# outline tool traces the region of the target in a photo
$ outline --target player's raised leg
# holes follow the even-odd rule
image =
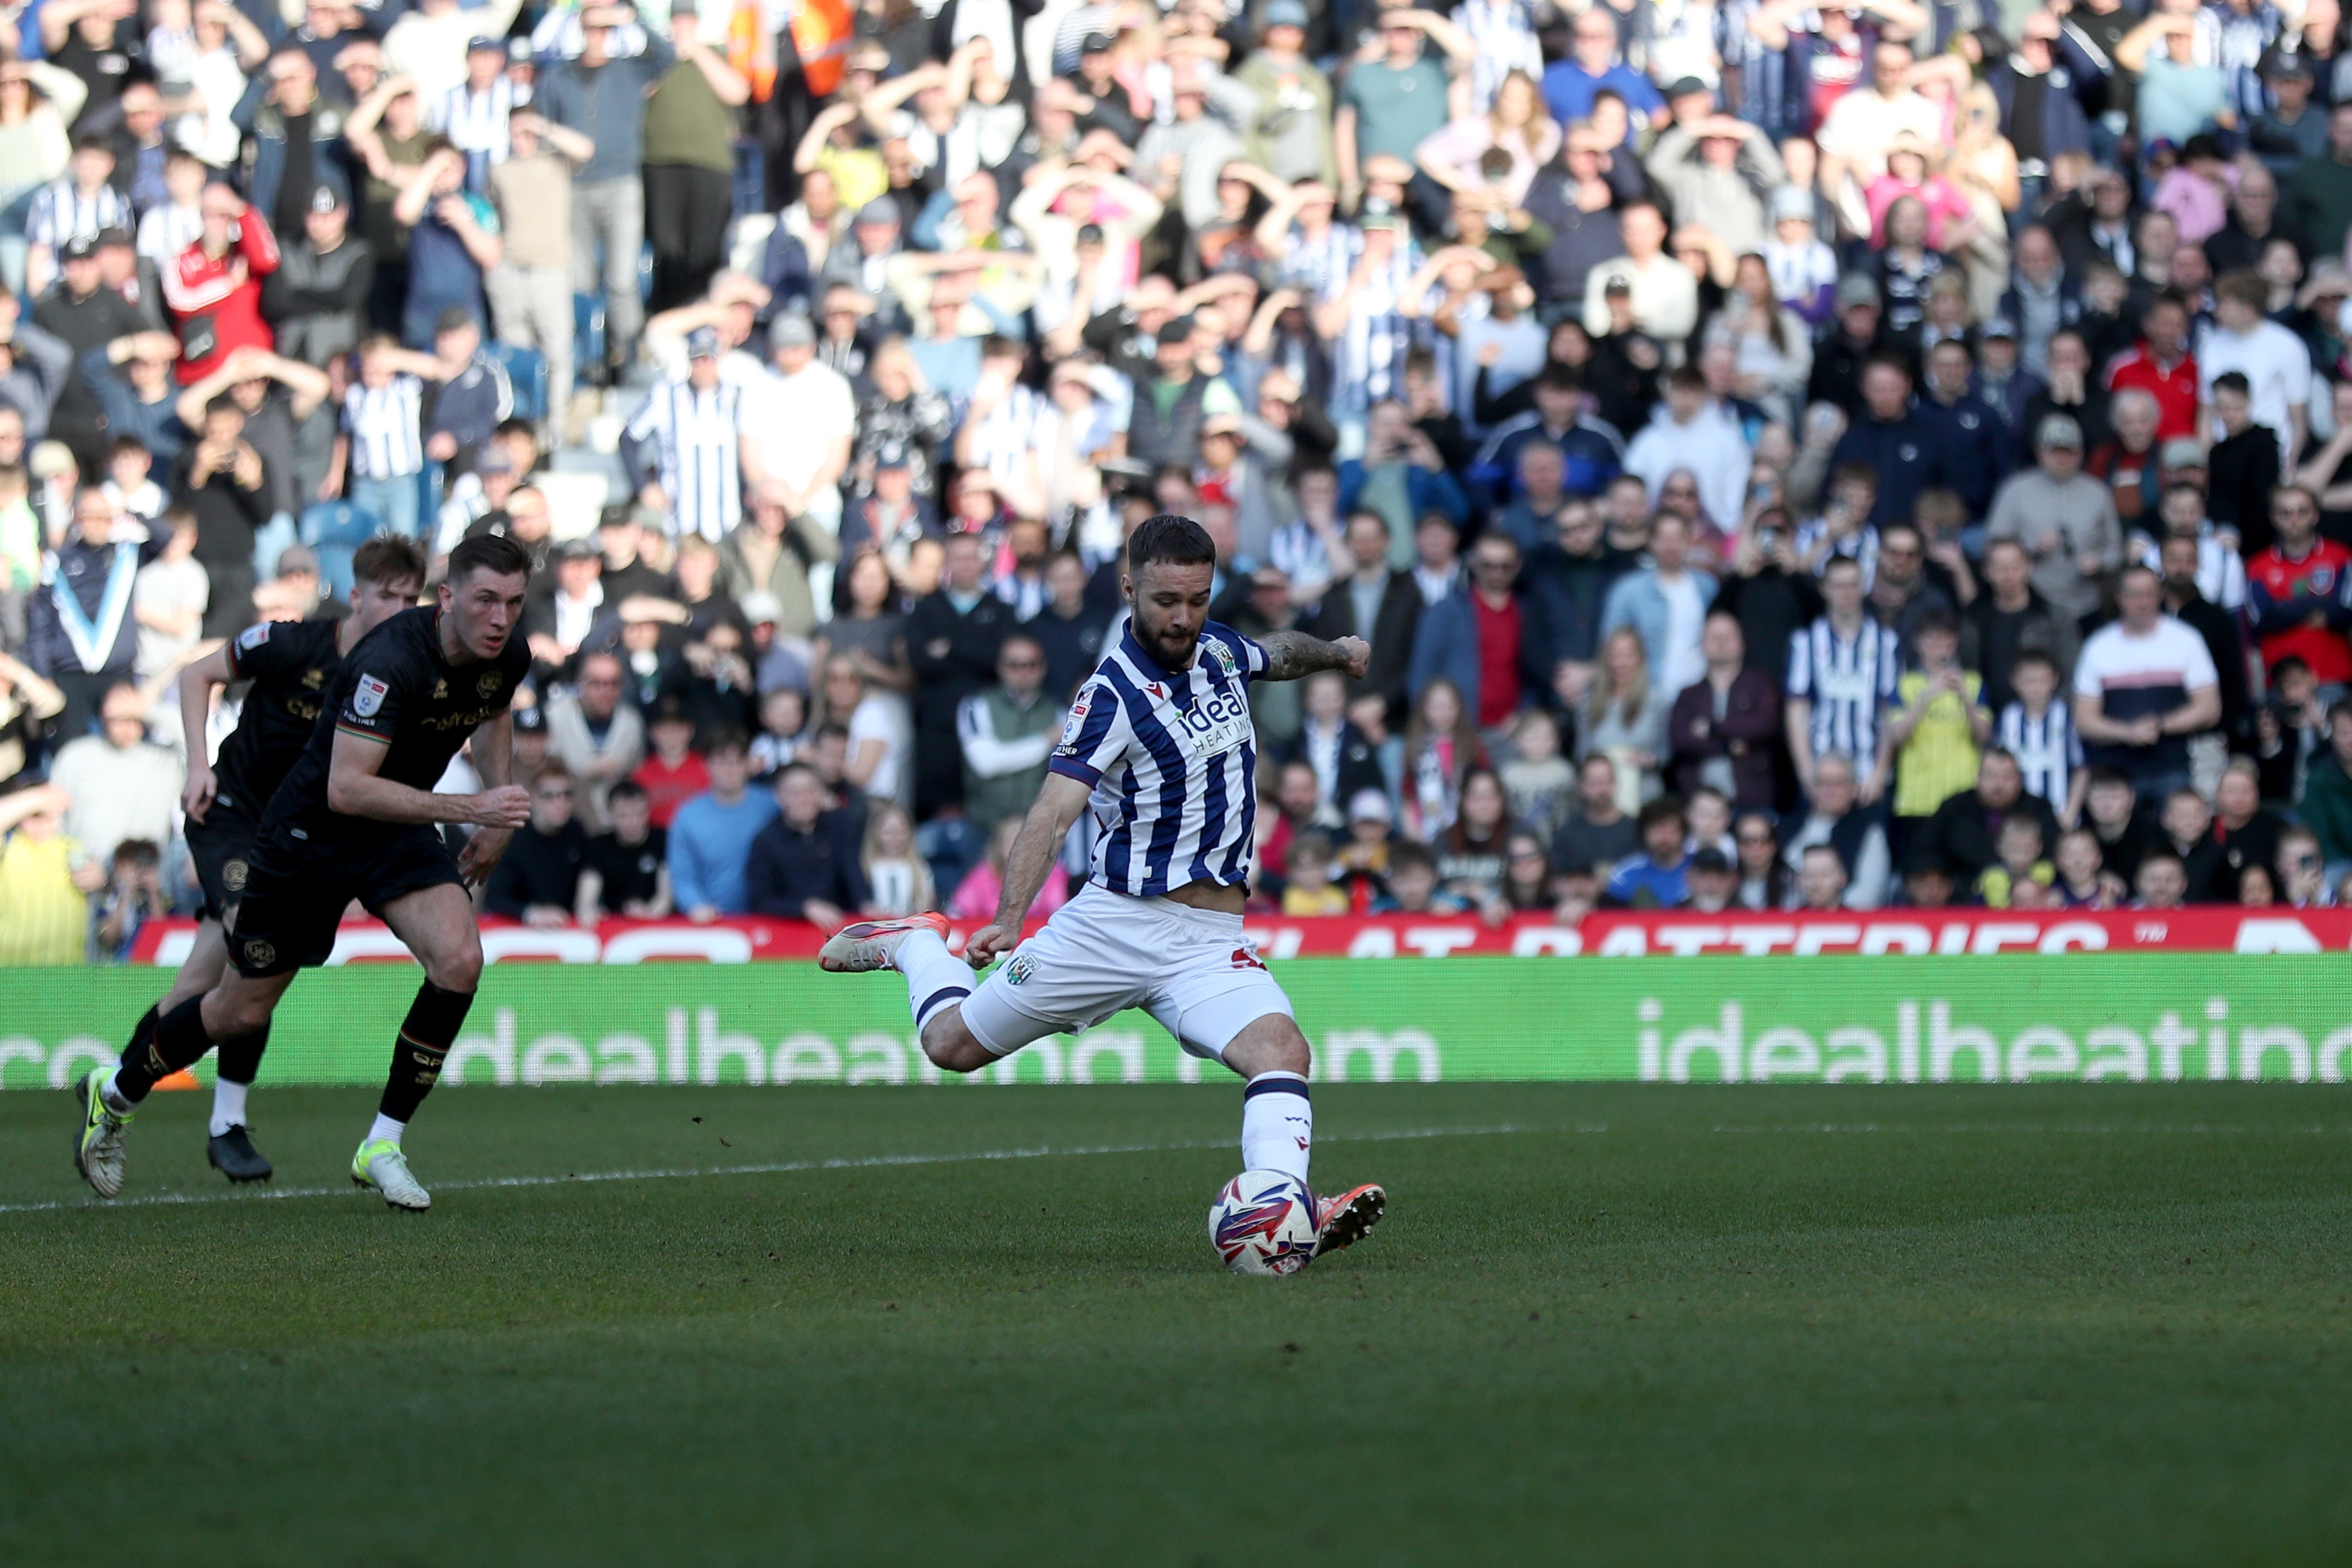
[[[126,1136],[129,1122],[158,1082],[196,1062],[219,1041],[247,1035],[262,1027],[295,975],[290,967],[283,973],[254,977],[230,972],[208,993],[185,998],[161,1013],[152,1028],[134,1039],[111,1073],[87,1073],[73,1086],[83,1113],[74,1156],[77,1168],[100,1197],[113,1197],[121,1190],[126,1166]]]
[[[402,1145],[403,1134],[436,1082],[447,1052],[463,1026],[478,986],[483,956],[471,902],[462,886],[445,883],[404,894],[384,904],[380,915],[423,965],[426,975],[396,1035],[386,1083],[373,1126],[354,1155],[352,1170],[354,1182],[375,1189],[394,1207],[419,1210],[430,1207],[430,1197],[410,1172]]]

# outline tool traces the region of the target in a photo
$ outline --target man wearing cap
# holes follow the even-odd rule
[[[2268,50],[2261,67],[2261,78],[2267,87],[2270,108],[2252,117],[2246,124],[2247,148],[2272,175],[2284,179],[2305,162],[2326,152],[2328,139],[2328,112],[2312,102],[2315,84],[2312,68],[2301,53]]]
[[[793,517],[808,517],[837,527],[841,507],[840,481],[846,471],[856,426],[856,402],[847,380],[816,360],[814,329],[805,317],[788,313],[776,316],[769,329],[774,375],[764,384],[747,391],[754,461],[746,462],[747,478]]]
[[[904,330],[908,321],[905,308],[890,287],[887,269],[890,259],[903,251],[903,217],[896,202],[886,195],[868,202],[857,213],[845,243],[833,246],[815,282],[822,288],[842,284],[877,302],[877,329],[885,331]]]
[[[349,211],[340,188],[323,182],[311,188],[298,235],[284,244],[280,267],[264,287],[261,308],[274,329],[278,350],[289,357],[321,365],[355,348],[361,337],[374,273],[374,255],[367,241],[349,235]]]
[[[2034,398],[2046,391],[2046,383],[2021,365],[2018,330],[2011,318],[1997,315],[1987,319],[1979,329],[1976,365],[1969,382],[1969,395],[1992,411],[2000,423],[2009,451],[2004,455],[2004,476],[2014,453],[2021,450],[2027,407]]]
[[[594,293],[601,275],[606,308],[606,354],[611,366],[632,363],[644,319],[637,277],[644,233],[643,134],[647,91],[676,61],[668,40],[649,32],[642,54],[616,58],[612,51],[615,27],[637,19],[632,5],[592,4],[579,11],[583,47],[578,58],[556,63],[542,74],[532,104],[549,120],[583,134],[594,151],[576,173],[572,203],[574,289]]]
[[[2108,487],[2083,472],[2083,434],[2079,423],[2065,414],[2046,416],[2036,434],[2038,465],[2015,474],[1996,495],[1987,526],[1988,538],[2018,538],[2033,561],[2032,586],[2062,613],[2080,618],[2097,609],[2108,578],[2123,564],[2123,532]]]
[[[646,100],[644,126],[644,180],[646,228],[654,254],[650,308],[658,311],[699,297],[726,258],[726,235],[731,214],[737,110],[751,99],[751,82],[702,37],[698,16],[693,5],[672,5],[669,29],[677,61],[662,76]]]
[[[741,521],[744,474],[752,462],[744,389],[723,382],[719,374],[719,344],[715,330],[698,327],[688,337],[688,371],[684,380],[667,379],[650,389],[622,431],[622,455],[641,503],[662,516],[674,534],[695,533],[715,543]]]
[[[413,79],[428,111],[453,90],[467,83],[471,69],[469,41],[478,37],[503,38],[520,8],[520,0],[491,0],[476,9],[463,9],[456,0],[415,0],[383,36],[383,47],[386,70]]]
[[[466,44],[464,79],[427,100],[425,122],[429,128],[447,137],[467,160],[466,188],[479,193],[488,193],[489,171],[510,154],[509,122],[516,102],[516,88],[506,73],[507,57],[504,44],[496,37],[477,35]]]
[[[1259,47],[1233,75],[1234,82],[1256,95],[1256,111],[1244,119],[1244,157],[1286,184],[1311,179],[1336,185],[1338,174],[1332,131],[1335,100],[1330,78],[1305,55],[1308,11],[1302,0],[1270,0],[1258,11]]]
[[[85,472],[95,472],[102,414],[95,390],[72,372],[82,356],[121,338],[145,331],[152,324],[118,293],[103,288],[94,237],[79,235],[62,248],[61,281],[35,305],[28,319],[9,320],[5,352],[14,386],[5,399],[23,413],[28,434],[37,441],[46,433],[75,445]],[[0,319],[17,317],[17,301],[10,300]]]

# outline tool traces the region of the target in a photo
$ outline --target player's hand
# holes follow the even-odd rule
[[[968,938],[963,956],[967,963],[975,970],[982,969],[1018,944],[1020,933],[1017,925],[1009,928],[992,921]]]
[[[1368,643],[1360,637],[1345,636],[1335,641],[1333,645],[1346,656],[1345,673],[1352,679],[1362,679],[1368,671],[1370,649]]]
[[[510,831],[524,824],[529,819],[530,808],[530,792],[520,785],[506,785],[470,797],[468,821],[485,829]]]
[[[209,764],[200,757],[191,758],[182,799],[183,810],[190,821],[201,825],[205,822],[207,810],[216,793],[216,778]]]
[[[469,838],[458,859],[458,868],[467,886],[478,886],[485,883],[508,847],[513,829],[505,827],[485,827]],[[528,816],[527,793],[517,787],[509,787],[526,796],[524,816]]]

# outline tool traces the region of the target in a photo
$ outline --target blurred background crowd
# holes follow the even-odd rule
[[[1370,674],[1260,688],[1259,907],[1291,914],[1993,905],[2329,904],[2352,862],[2352,75],[2337,0],[1802,6],[1789,0],[1466,0],[1446,11],[1328,0],[771,0],[641,6],[444,0],[32,0],[0,12],[0,963],[119,958],[145,920],[194,906],[180,832],[177,671],[251,621],[337,614],[355,545],[385,529],[446,549],[485,530],[530,547],[531,679],[517,737],[538,812],[485,894],[489,912],[549,926],[613,915],[810,919],[936,906],[980,918],[1078,684],[1119,628],[1122,540],[1156,511],[1198,517],[1220,546],[1214,615],[1239,629],[1368,637]],[[236,720],[236,687],[203,722],[211,744]]]

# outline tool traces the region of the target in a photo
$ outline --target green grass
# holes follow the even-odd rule
[[[204,1204],[85,1207],[68,1166],[64,1095],[0,1094],[0,1206],[67,1205],[0,1212],[0,1563],[47,1564],[1427,1563],[1888,1564],[2342,1563],[2352,1557],[2352,1107],[2336,1090],[2231,1085],[1862,1089],[1444,1085],[1318,1088],[1322,1184],[1381,1178],[1394,1202],[1373,1240],[1287,1281],[1224,1276],[1202,1234],[1206,1200],[1234,1168],[1238,1093],[1218,1088],[450,1091],[429,1103],[410,1146],[436,1206],[413,1218],[356,1193],[233,1200],[202,1163],[204,1096],[159,1095],[133,1131],[131,1195],[187,1194]],[[255,1105],[284,1188],[340,1184],[373,1094],[263,1090]],[[459,1181],[890,1156],[935,1162],[503,1187]],[[984,1160],[990,1151],[1150,1147]]]

